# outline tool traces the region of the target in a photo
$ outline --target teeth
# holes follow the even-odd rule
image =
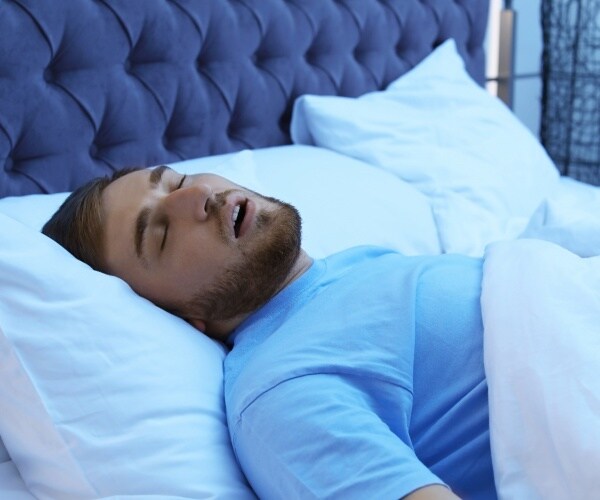
[[[240,206],[239,205],[234,208],[232,216],[232,219],[234,223],[236,222],[239,215],[240,210]]]

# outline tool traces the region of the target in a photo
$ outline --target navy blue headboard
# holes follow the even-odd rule
[[[237,150],[289,143],[288,128],[293,100],[302,93],[334,94],[352,96],[382,88],[424,58],[434,47],[453,36],[473,78],[483,83],[484,58],[483,43],[489,0],[0,0],[0,196],[71,190],[91,178],[124,166],[145,166]]]

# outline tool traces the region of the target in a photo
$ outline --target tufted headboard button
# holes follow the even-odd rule
[[[303,58],[306,64],[310,66],[312,66],[313,65],[314,57],[310,51],[310,49],[303,54]]]
[[[226,128],[226,136],[231,139],[231,138],[236,136],[234,123],[230,121]]]
[[[12,158],[10,156],[6,158],[4,166],[4,171],[7,172],[11,172],[14,168],[14,162]]]
[[[51,66],[49,66],[44,69],[43,74],[43,79],[48,83],[53,83],[55,79],[55,75],[54,71]]]

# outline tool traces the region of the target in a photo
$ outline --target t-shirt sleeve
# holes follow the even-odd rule
[[[406,415],[398,415],[394,430],[378,416],[387,409],[375,406],[383,403],[370,400],[367,388],[369,381],[361,378],[336,374],[302,376],[283,382],[254,400],[230,425],[233,444],[239,461],[251,484],[260,498],[342,498],[347,499],[382,498],[400,498],[423,486],[444,483],[419,461],[410,445],[408,430],[411,394],[405,391],[408,407]],[[398,395],[398,387],[389,392]]]

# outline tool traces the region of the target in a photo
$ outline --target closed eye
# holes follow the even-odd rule
[[[169,223],[170,222],[166,221],[164,228],[163,238],[162,239],[160,247],[161,254],[167,242],[167,238],[169,229]],[[187,177],[187,175],[183,175],[180,181],[176,187],[173,191],[180,189],[183,185]]]
[[[183,175],[180,182],[179,183],[175,189],[176,190],[180,189],[183,185],[183,184],[187,177],[187,175]]]

